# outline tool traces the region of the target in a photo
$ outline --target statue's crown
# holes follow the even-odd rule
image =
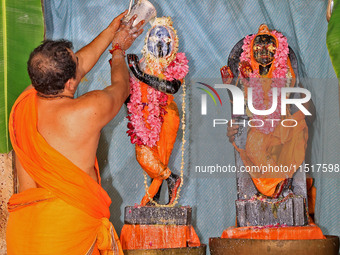
[[[265,24],[261,24],[258,31],[258,34],[270,34],[270,31],[267,25]]]

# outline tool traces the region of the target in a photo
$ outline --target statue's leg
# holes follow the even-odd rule
[[[177,193],[177,190],[180,184],[180,177],[176,175],[171,173],[170,169],[167,166],[174,144],[176,140],[177,133],[179,126],[179,116],[177,107],[175,102],[171,102],[166,108],[167,114],[165,114],[163,124],[160,133],[159,141],[157,142],[157,146],[151,148],[146,146],[140,146],[136,145],[136,156],[137,160],[143,169],[150,177],[154,179],[151,184],[149,188],[149,194],[151,198],[157,193],[161,184],[163,180],[167,179],[168,186],[169,190],[170,202],[173,201]],[[149,200],[147,193],[142,200],[142,205],[147,203]]]
[[[158,203],[159,203],[160,197],[162,186],[163,182],[160,186],[158,191],[153,198],[154,201]],[[153,179],[152,180],[153,182]]]
[[[161,185],[163,181],[163,179],[158,178],[154,178],[156,179],[153,179],[151,185],[149,187],[148,192],[151,198],[153,198],[157,193],[158,192]],[[149,198],[148,194],[146,194],[143,198],[141,202],[141,206],[144,206],[150,201]]]
[[[170,188],[169,193],[169,200],[168,204],[172,204],[176,198],[177,192],[178,187],[180,186],[181,180],[179,176],[172,173],[171,174],[171,175],[166,179]],[[156,195],[160,192],[160,186],[162,185],[163,179],[158,178],[154,178],[156,179],[153,179],[151,184],[148,190],[149,195],[147,194],[144,196],[141,202],[141,206],[144,206],[150,201],[149,196],[155,200]]]
[[[181,183],[181,177],[173,173],[171,173],[171,175],[165,180],[167,180],[169,196],[169,200],[168,204],[172,204],[175,201],[177,194],[178,189]]]
[[[246,154],[253,164],[253,165],[258,167],[263,166],[267,166],[267,168],[273,167],[277,166],[277,162],[268,151],[268,148],[270,144],[270,139],[269,135],[267,135],[255,129],[251,129],[247,137],[246,150]],[[261,172],[259,171],[249,172],[257,189],[261,193],[265,195],[270,197],[279,195],[282,190],[282,186],[284,182],[285,178],[277,178],[279,173],[272,171]],[[255,170],[261,170],[259,168]]]
[[[290,118],[295,120],[299,123],[293,128],[288,128],[281,126],[277,126],[273,133],[265,134],[255,128],[251,128],[247,135],[246,147],[245,150],[239,150],[243,162],[245,166],[254,167],[262,166],[262,171],[249,172],[258,191],[267,196],[274,197],[278,197],[285,188],[288,191],[283,193],[290,193],[291,180],[290,179],[298,168],[303,162],[305,158],[305,152],[308,135],[307,125],[304,119],[305,117],[301,111],[299,111],[290,116]]]
[[[142,146],[136,145],[135,150],[136,148],[136,158],[139,163],[143,169],[153,180],[149,188],[148,192],[151,198],[152,198],[156,195],[163,180],[168,178],[171,173],[170,169],[159,160],[159,155],[156,147],[151,148],[146,146]],[[149,199],[147,193],[142,200],[141,205],[145,206]]]
[[[180,122],[178,109],[176,104],[175,102],[171,102],[165,109],[167,113],[163,116],[164,121],[160,132],[159,140],[157,143],[157,147],[159,158],[162,162],[164,165],[168,165],[169,159],[171,155],[175,142],[176,142],[177,134],[179,127],[179,122]]]
[[[180,121],[178,109],[176,103],[172,101],[166,108],[167,113],[164,117],[164,120],[160,134],[160,138],[157,144],[158,153],[162,162],[167,165],[173,149],[176,139],[179,126],[179,121]],[[172,204],[176,198],[177,192],[181,182],[181,177],[173,173],[166,179],[168,186],[169,200],[168,204]]]

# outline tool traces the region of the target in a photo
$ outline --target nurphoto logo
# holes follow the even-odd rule
[[[287,105],[295,105],[303,114],[308,116],[313,115],[302,105],[311,99],[311,92],[304,88],[290,87],[281,88],[279,92],[276,87],[271,88],[272,98],[272,103],[270,109],[255,109],[253,102],[253,92],[252,88],[248,88],[247,103],[248,109],[253,115],[264,116],[272,114],[277,108],[280,103],[281,115],[287,115]],[[232,116],[245,116],[245,97],[242,90],[234,85],[226,84],[215,84],[214,88],[207,84],[200,82],[198,83],[207,87],[216,95],[222,107],[222,102],[220,97],[216,90],[217,89],[227,89],[231,93],[233,98],[232,105]],[[264,119],[266,120],[252,118],[248,122],[248,126],[253,127],[262,127],[265,121],[271,123],[274,127],[274,123],[280,121],[282,126],[287,127],[293,127],[297,125],[297,121],[293,119]],[[201,90],[207,93],[201,95],[201,115],[207,115],[207,94],[212,98],[216,107],[217,103],[213,95],[209,90],[197,87]],[[226,125],[229,121],[225,119],[213,119],[213,128],[217,125]],[[301,98],[288,98],[290,93],[299,93],[305,96]],[[245,125],[246,120],[244,118],[243,122],[237,122],[239,123],[232,122],[231,125]],[[278,102],[278,98],[281,98],[281,102]],[[277,96],[280,91],[281,97]]]

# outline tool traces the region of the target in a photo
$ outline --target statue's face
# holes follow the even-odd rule
[[[260,35],[255,37],[253,47],[253,52],[255,60],[261,65],[264,66],[271,64],[273,62],[275,53],[277,48],[276,43],[274,37],[273,37],[269,35]]]
[[[164,58],[170,54],[172,49],[172,40],[169,31],[163,26],[157,26],[151,30],[147,41],[147,50],[157,58]]]

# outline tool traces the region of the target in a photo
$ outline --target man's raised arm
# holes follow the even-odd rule
[[[101,90],[97,90],[89,92],[78,98],[81,108],[85,110],[86,117],[91,119],[91,123],[95,123],[93,127],[96,129],[100,129],[105,126],[108,122],[112,120],[119,111],[124,102],[127,98],[129,94],[129,73],[127,65],[125,61],[125,52],[132,44],[135,40],[143,31],[140,27],[144,24],[144,20],[137,24],[136,26],[132,27],[132,25],[137,16],[134,16],[127,24],[121,24],[114,36],[112,43],[112,56],[111,79],[111,85]]]
[[[109,45],[113,40],[116,33],[119,28],[121,23],[121,19],[126,15],[127,11],[125,11],[115,18],[106,29],[101,32],[93,41],[79,50],[76,54],[78,58],[79,64],[79,70],[77,78],[80,81],[85,75],[87,73],[91,70],[105,50],[106,50]]]

